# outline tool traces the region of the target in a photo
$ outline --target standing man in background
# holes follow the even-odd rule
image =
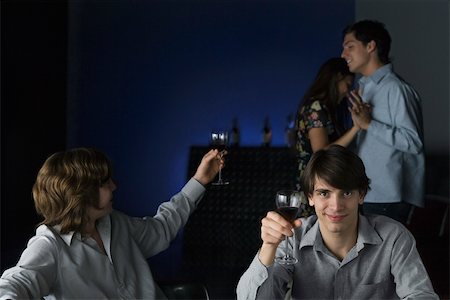
[[[391,38],[383,23],[370,20],[363,20],[347,26],[344,30],[343,50],[341,55],[346,61],[351,72],[358,73],[363,76],[359,81],[359,89],[350,93],[352,120],[362,129],[355,140],[356,152],[365,164],[368,176],[371,180],[371,190],[366,196],[363,209],[365,213],[386,215],[401,222],[406,223],[412,206],[424,206],[424,177],[425,169],[422,110],[420,98],[415,90],[407,83],[394,73],[389,57]]]

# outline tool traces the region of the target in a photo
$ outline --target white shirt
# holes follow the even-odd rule
[[[116,211],[98,221],[97,227],[103,242],[107,256],[102,253],[93,238],[84,238],[78,233],[59,234],[59,226],[49,227],[45,225],[38,226],[35,236],[31,238],[17,265],[5,271],[0,280],[0,299],[44,298],[49,299],[130,299],[143,298],[152,299],[165,297],[156,285],[147,262],[148,258],[166,249],[175,237],[181,227],[185,225],[189,216],[196,207],[206,189],[197,180],[191,179],[184,187],[181,192],[172,197],[171,201],[162,204],[153,218],[133,218]]]

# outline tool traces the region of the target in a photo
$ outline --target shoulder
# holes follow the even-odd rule
[[[413,94],[416,96],[417,93],[411,84],[410,84],[402,78],[399,75],[392,71],[387,74],[386,75],[381,82],[383,86],[383,88],[391,92],[392,93],[409,94]]]
[[[131,217],[122,212],[117,210],[113,209],[109,216],[110,216],[111,219],[127,219]]]
[[[309,123],[313,123],[319,120],[323,123],[318,124],[321,124],[328,121],[328,114],[326,106],[318,100],[313,100],[312,102],[303,107],[300,113],[301,119],[304,122]],[[317,127],[318,126],[313,126],[313,127]]]
[[[413,237],[409,230],[401,223],[393,219],[386,216],[380,215],[368,215],[364,217],[366,217],[368,221],[381,238],[384,240],[391,238],[397,239],[401,236],[409,239]]]
[[[130,225],[133,221],[133,219],[136,219],[120,211],[112,209],[114,210],[106,217],[109,217],[111,221],[111,223],[116,224],[116,228],[118,223],[119,226],[126,226]]]
[[[146,223],[149,220],[153,218],[145,216],[144,217],[130,216],[122,212],[117,210],[113,210],[111,214],[109,214],[110,221],[111,223],[111,227],[114,232],[119,232],[127,234],[133,231],[134,229],[139,227]]]
[[[309,107],[310,109],[315,111],[319,111],[324,109],[324,105],[318,100],[312,100],[309,105]]]
[[[31,237],[27,244],[27,248],[39,250],[39,252],[46,251],[50,251],[60,249],[64,243],[63,239],[56,230],[46,225],[40,225],[36,230],[35,236]]]
[[[322,110],[323,109],[323,105],[319,100],[312,98],[307,100],[305,100],[303,104],[300,106],[299,113],[301,114],[306,112]]]
[[[56,241],[59,237],[60,239],[60,235],[57,230],[47,225],[40,225],[36,230],[36,235],[31,239],[41,239],[54,240]]]

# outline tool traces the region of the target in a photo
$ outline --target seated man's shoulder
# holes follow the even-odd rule
[[[70,240],[70,237],[65,239],[63,237],[59,232],[59,228],[57,228],[43,224],[37,227],[35,235],[29,239],[27,246],[37,248],[43,249],[54,248],[61,248],[65,240]],[[71,236],[69,233],[67,236]]]
[[[380,234],[384,235],[387,234],[391,235],[394,234],[396,235],[404,233],[409,233],[408,229],[401,223],[389,217],[382,215],[367,215],[366,217],[375,230],[377,230]]]

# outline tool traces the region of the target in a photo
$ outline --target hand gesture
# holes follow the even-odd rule
[[[362,129],[367,130],[372,119],[371,116],[371,109],[370,105],[362,101],[362,99],[358,91],[354,90],[349,93],[348,98],[352,105],[352,106],[349,110],[351,114],[354,125]]]
[[[206,185],[212,181],[215,177],[220,169],[224,167],[224,157],[227,153],[226,151],[220,152],[215,148],[204,155],[199,165],[193,178],[200,182],[202,185]]]
[[[271,211],[267,213],[266,217],[262,219],[261,224],[261,238],[263,241],[263,243],[275,245],[277,247],[280,242],[284,240],[285,236],[293,236],[292,229],[301,226],[300,218],[291,223],[284,219],[281,215],[274,211]]]
[[[266,217],[262,219],[261,224],[261,239],[263,240],[263,244],[260,251],[259,258],[262,263],[267,266],[273,263],[275,256],[276,250],[278,246],[285,238],[285,236],[292,236],[293,234],[292,229],[300,227],[302,223],[300,219],[297,219],[292,223],[289,222],[281,216],[281,215],[274,211],[271,211],[267,213]]]

